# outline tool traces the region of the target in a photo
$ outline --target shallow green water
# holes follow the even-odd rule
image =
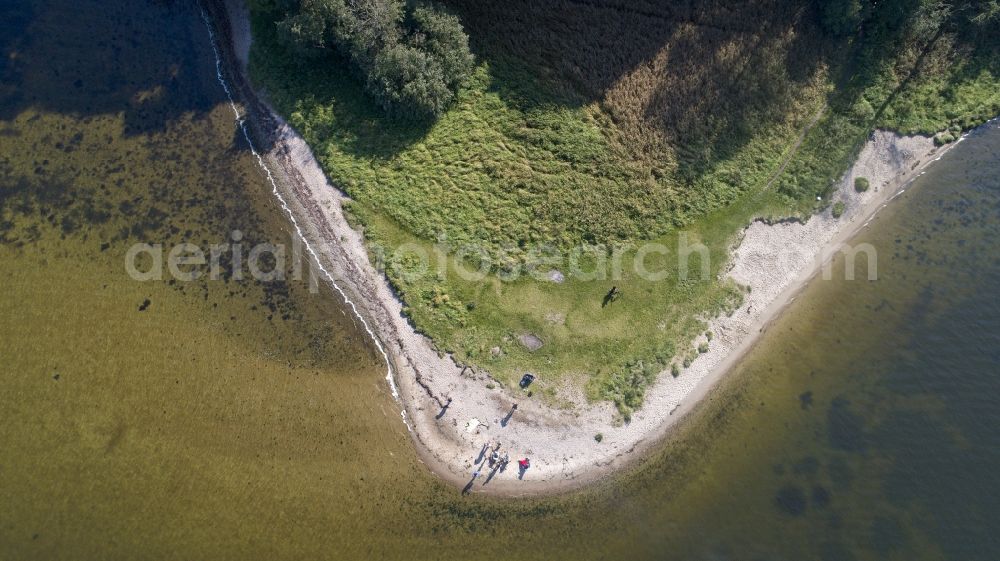
[[[184,2],[16,2],[3,4],[0,78],[0,376],[0,557],[7,559],[108,558],[464,558],[499,555],[524,559],[996,559],[1000,553],[994,521],[1000,501],[998,385],[1000,350],[1000,131],[993,127],[964,142],[880,215],[861,238],[879,249],[879,282],[814,281],[706,406],[665,448],[628,474],[566,498],[506,501],[460,496],[421,467],[382,378],[380,359],[331,293],[310,294],[304,282],[279,284],[245,281],[135,282],[123,271],[124,254],[133,243],[224,243],[237,228],[248,246],[261,241],[288,242],[287,224],[237,132],[215,76],[210,45],[196,5]]]

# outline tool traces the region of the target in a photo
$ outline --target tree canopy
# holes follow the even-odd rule
[[[440,115],[453,100],[459,88],[470,75],[474,62],[465,33],[458,18],[435,4],[428,3],[409,5],[402,0],[302,0],[295,6],[290,6],[286,17],[277,24],[283,42],[305,56],[322,56],[334,48],[349,60],[365,82],[368,93],[390,114],[406,118],[426,118]]]

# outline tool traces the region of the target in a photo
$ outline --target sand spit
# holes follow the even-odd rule
[[[664,371],[647,391],[645,404],[626,425],[612,426],[612,405],[582,403],[571,410],[556,410],[490,383],[488,374],[439,354],[428,339],[415,332],[402,314],[402,306],[383,275],[371,265],[361,233],[349,227],[341,209],[346,196],[330,184],[304,140],[258,97],[245,78],[250,42],[249,16],[240,0],[205,0],[204,5],[215,25],[224,74],[235,99],[242,104],[264,162],[275,181],[277,194],[310,248],[387,357],[387,389],[395,396],[421,458],[433,474],[471,492],[515,496],[558,492],[579,487],[631,463],[666,434],[702,398],[753,343],[771,321],[843,242],[866,225],[878,210],[945,150],[925,137],[903,137],[883,131],[875,132],[836,189],[834,199],[846,202],[846,211],[836,220],[828,209],[803,223],[783,222],[772,226],[759,221],[747,226],[733,252],[727,276],[751,289],[739,311],[710,321],[714,336],[705,352],[676,378]],[[490,464],[482,465],[480,477],[468,485],[481,462],[484,446],[499,441],[512,460],[504,471],[491,474]],[[855,193],[852,181],[859,176],[871,180],[869,192]],[[531,458],[531,466],[520,479],[516,459]]]

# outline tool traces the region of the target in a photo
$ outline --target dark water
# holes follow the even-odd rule
[[[7,2],[0,21],[0,247],[0,559],[159,558],[435,558],[510,557],[521,559],[998,559],[1000,403],[1000,131],[994,124],[961,144],[883,212],[859,240],[878,248],[879,281],[819,281],[811,284],[719,391],[662,451],[628,474],[569,497],[508,501],[461,497],[420,467],[381,376],[379,359],[332,293],[311,294],[304,282],[260,283],[236,279],[227,260],[222,281],[136,282],[123,271],[124,254],[133,243],[224,243],[237,228],[248,243],[288,241],[287,224],[236,131],[215,76],[211,49],[196,5],[185,2]]]

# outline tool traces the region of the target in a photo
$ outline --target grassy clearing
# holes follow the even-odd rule
[[[486,369],[499,381],[512,388],[526,370],[542,375],[533,387],[558,402],[555,389],[566,374],[584,379],[589,398],[615,401],[625,415],[640,404],[644,387],[680,353],[690,352],[686,343],[705,330],[703,319],[734,308],[742,299],[742,290],[733,284],[714,281],[725,262],[724,244],[739,221],[714,221],[711,229],[688,231],[690,242],[712,247],[709,271],[703,281],[700,255],[693,254],[689,261],[690,281],[680,282],[676,253],[649,255],[643,262],[648,271],[666,272],[667,280],[644,280],[627,264],[621,279],[583,280],[569,275],[563,283],[554,283],[523,274],[517,280],[501,281],[495,274],[480,282],[464,280],[453,265],[441,270],[433,264],[425,270],[413,247],[428,255],[436,254],[432,243],[415,239],[399,226],[355,203],[351,212],[362,215],[374,260],[381,263],[407,305],[406,311],[420,329],[432,338],[441,349]],[[534,334],[545,343],[532,353],[517,340],[523,334]],[[593,271],[604,254],[581,258],[581,270]],[[654,240],[668,248],[679,247],[676,232]],[[610,286],[618,286],[621,296],[607,305],[602,305]],[[379,248],[396,248],[408,243],[411,250],[380,254]],[[632,264],[636,251],[623,251],[621,261]],[[542,279],[548,268],[534,271]]]
[[[284,51],[274,38],[273,15],[258,6],[254,11],[253,77],[313,147],[328,175],[353,198],[350,209],[400,295],[414,324],[443,350],[489,371],[501,383],[513,387],[525,370],[541,374],[533,389],[558,404],[557,388],[569,378],[584,386],[590,398],[614,401],[625,419],[641,404],[646,385],[663,369],[677,376],[700,352],[693,342],[705,329],[704,319],[738,306],[742,289],[717,280],[735,234],[755,216],[805,215],[831,203],[827,194],[874,126],[924,132],[971,126],[1000,111],[995,54],[970,56],[948,35],[900,39],[899,57],[872,57],[863,43],[846,39],[821,41],[806,13],[752,28],[737,24],[748,13],[719,9],[697,14],[667,14],[580,5],[575,12],[520,3],[514,8],[455,1],[480,62],[451,109],[431,124],[389,120],[337,58],[326,59],[322,71]],[[641,241],[660,242],[672,252],[648,257],[647,269],[666,272],[666,280],[644,280],[629,266],[621,278],[589,280],[569,275],[562,284],[543,280],[548,269],[535,265],[538,247],[569,253],[582,244],[624,245],[623,261],[630,264]],[[435,256],[435,244],[453,250],[473,245],[493,265],[486,280],[466,281],[452,267],[423,269],[415,256],[392,251],[404,244]],[[707,279],[680,281],[677,248],[681,234],[708,248],[712,261]],[[622,29],[658,29],[631,48],[620,36]],[[540,337],[544,346],[531,352],[517,341],[525,333]],[[754,18],[777,13],[750,1]],[[613,285],[622,296],[604,307],[602,301]],[[592,256],[583,259],[585,271],[601,258]],[[822,111],[804,139],[800,131]],[[463,261],[472,270],[479,262],[469,257]]]

